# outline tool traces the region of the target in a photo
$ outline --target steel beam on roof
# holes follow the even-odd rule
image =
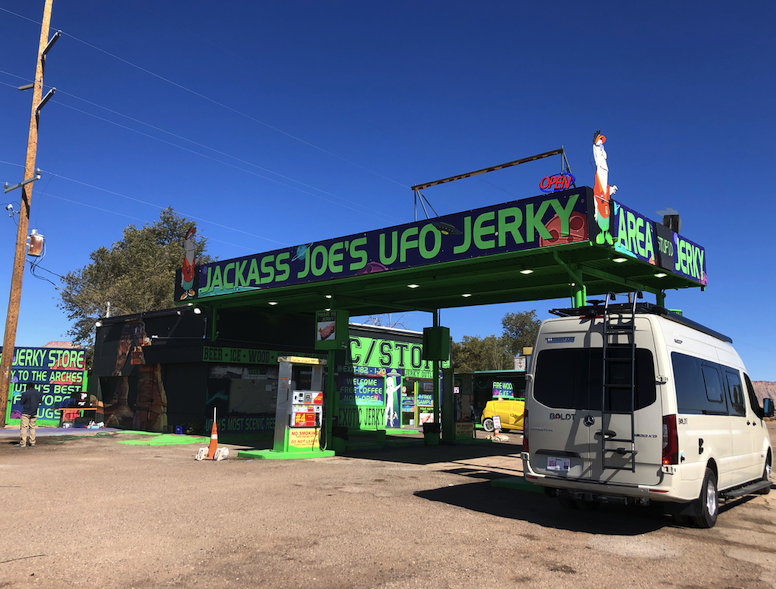
[[[442,184],[474,176],[510,167],[556,155],[565,153],[562,147],[554,150],[535,155],[494,166],[489,167],[463,174],[453,176],[439,180],[411,186],[411,190],[416,191]]]

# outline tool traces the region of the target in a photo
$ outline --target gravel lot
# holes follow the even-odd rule
[[[723,507],[716,527],[710,531],[677,527],[670,518],[647,508],[609,507],[595,513],[562,510],[557,501],[538,493],[492,487],[490,480],[520,473],[520,436],[511,433],[509,442],[450,447],[418,447],[357,453],[328,459],[275,461],[236,459],[237,446],[230,446],[231,458],[223,462],[196,462],[193,458],[199,445],[125,445],[118,441],[148,439],[136,434],[98,432],[77,436],[40,436],[36,449],[14,448],[15,436],[0,436],[0,481],[6,514],[1,523],[0,588],[9,587],[320,587],[331,588],[583,587],[759,588],[776,586],[776,493],[732,502]]]

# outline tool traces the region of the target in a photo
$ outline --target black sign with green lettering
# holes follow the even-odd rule
[[[587,228],[592,224],[578,220],[587,218],[592,192],[589,188],[583,187],[393,227],[207,264],[199,267],[197,296],[201,298],[316,281],[363,275],[392,270],[466,259],[588,239]],[[585,228],[582,232],[570,230],[571,224]]]

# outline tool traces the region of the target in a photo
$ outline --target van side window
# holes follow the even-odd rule
[[[702,366],[702,371],[705,384],[707,400],[711,403],[717,404],[721,407],[724,402],[722,388],[719,373],[715,367],[704,363]]]
[[[687,355],[677,352],[671,352],[671,358],[679,413],[692,414],[704,414],[727,415],[727,405],[722,395],[720,376],[715,364]]]
[[[758,399],[757,399],[753,385],[750,379],[746,373],[744,373],[747,391],[751,406],[754,412],[760,419],[764,419],[764,411],[760,404]]]
[[[535,370],[534,389],[534,396],[537,401],[549,407],[561,409],[601,410],[603,391],[603,357],[601,348],[562,348],[545,350],[539,353]],[[653,357],[650,350],[638,348],[636,352],[636,389],[635,410],[642,409],[654,403],[657,397]],[[609,365],[609,382],[627,385],[627,389],[615,388],[607,397],[607,411],[618,413],[629,413],[631,404],[630,395],[630,363],[614,363]],[[613,358],[619,356],[615,349],[611,349]]]
[[[746,406],[744,396],[743,387],[738,373],[727,370],[725,373],[728,389],[729,401],[731,409],[731,415],[746,417]]]

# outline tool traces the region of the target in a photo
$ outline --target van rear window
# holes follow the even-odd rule
[[[601,410],[603,395],[603,357],[601,348],[565,348],[544,350],[538,354],[534,383],[534,399],[549,407],[561,409]],[[607,411],[617,413],[629,413],[631,405],[631,379],[630,362],[608,364],[609,383],[623,386],[610,389],[606,403]],[[643,409],[656,401],[655,373],[652,353],[646,349],[636,349],[636,370],[635,409]],[[630,358],[630,348],[608,348],[612,357]]]

